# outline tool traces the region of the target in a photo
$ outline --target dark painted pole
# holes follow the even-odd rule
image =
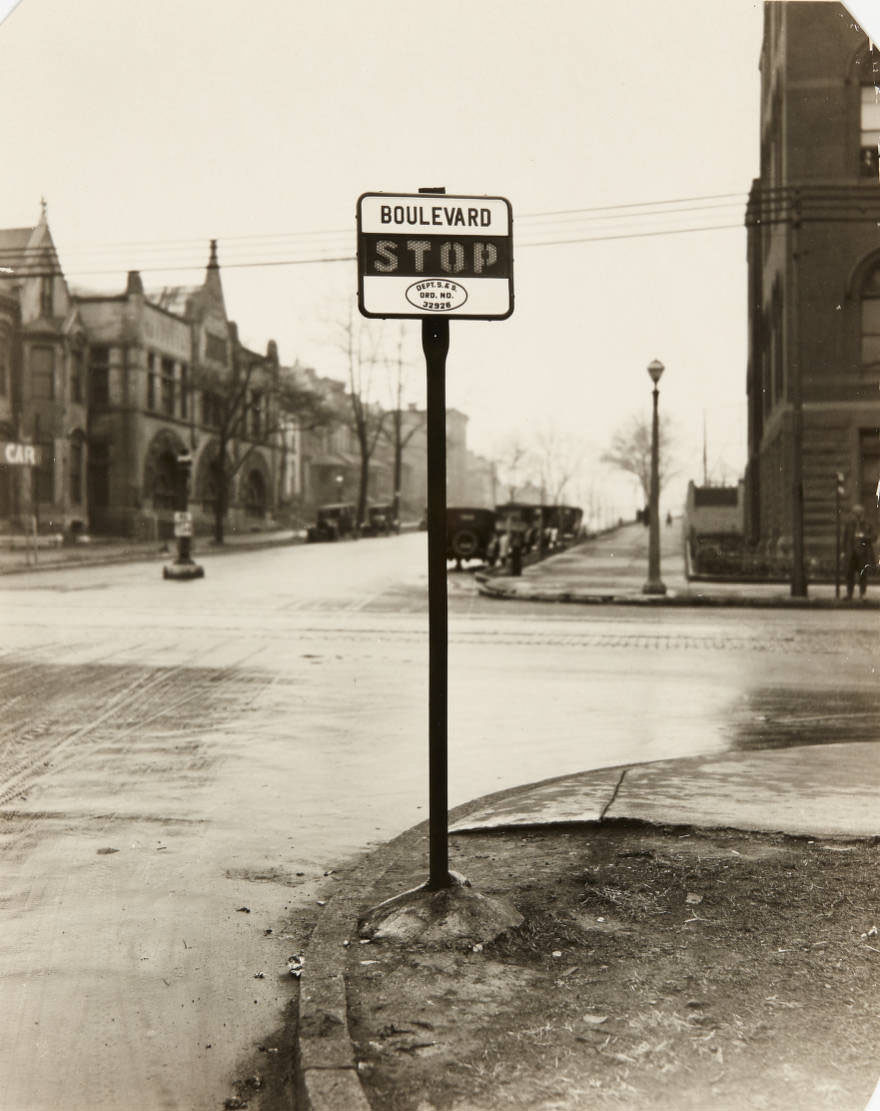
[[[835,476],[835,531],[836,535],[835,550],[835,598],[839,598],[840,594],[841,535],[841,499],[844,495],[844,475],[838,471]]]
[[[658,418],[659,380],[664,368],[660,360],[653,360],[648,369],[653,382],[653,392],[650,486],[649,493],[649,554],[648,577],[642,591],[645,594],[666,594],[666,588],[661,579],[660,560],[659,495],[659,422]]]
[[[427,385],[427,476],[429,629],[429,877],[427,885],[429,890],[440,890],[454,885],[448,866],[448,642],[446,552],[446,417],[445,382],[446,360],[449,344],[449,320],[444,318],[424,317],[422,321],[422,345],[426,361]],[[444,194],[446,187],[420,188],[419,193]]]
[[[791,253],[789,274],[790,298],[788,337],[789,351],[787,360],[790,376],[790,391],[792,415],[791,474],[792,558],[790,594],[794,597],[806,597],[808,593],[805,562],[803,457],[804,431],[802,365],[799,328],[797,323],[799,310],[799,277],[801,214],[800,193],[795,189],[791,212]]]
[[[446,553],[446,448],[445,373],[449,339],[449,319],[431,317],[422,319],[422,344],[426,360],[427,382],[428,580],[429,604],[429,889],[438,890],[452,885],[448,864],[448,740],[447,736],[448,704],[448,651]]]

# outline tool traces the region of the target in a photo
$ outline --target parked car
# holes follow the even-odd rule
[[[362,535],[367,536],[389,535],[395,529],[394,508],[393,503],[377,504],[368,506],[366,519],[361,529]]]
[[[307,530],[307,538],[308,542],[323,541],[334,541],[354,534],[355,528],[355,508],[353,504],[347,503],[333,503],[318,507],[316,517],[316,524]]]
[[[454,559],[459,568],[465,560],[482,560],[493,566],[498,557],[498,538],[496,532],[496,513],[491,509],[472,507],[448,507],[446,513],[447,559]]]

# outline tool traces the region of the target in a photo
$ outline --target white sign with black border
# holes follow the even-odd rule
[[[506,319],[513,312],[513,280],[512,209],[508,199],[496,196],[469,196],[425,193],[409,194],[363,193],[357,205],[358,275],[359,312],[368,317],[397,318],[439,315],[461,319]]]

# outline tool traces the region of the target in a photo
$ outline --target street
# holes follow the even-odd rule
[[[285,963],[303,940],[282,930],[293,909],[313,906],[329,871],[425,818],[427,807],[427,582],[425,533],[219,555],[197,552],[206,578],[190,583],[164,582],[159,564],[134,563],[0,578],[2,726],[0,865],[6,879],[2,897],[0,1107],[26,1111],[205,1109],[222,1106],[237,1068],[279,1024],[296,988]],[[490,600],[477,595],[472,574],[450,572],[450,806],[511,786],[594,767],[759,746],[878,738],[876,614],[845,611],[584,607]]]

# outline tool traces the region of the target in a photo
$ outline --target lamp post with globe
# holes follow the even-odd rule
[[[650,515],[649,534],[648,578],[642,589],[643,594],[662,595],[666,593],[666,588],[660,577],[659,485],[659,439],[658,416],[659,381],[665,369],[663,363],[655,359],[646,367],[653,384],[653,403],[649,511]]]

